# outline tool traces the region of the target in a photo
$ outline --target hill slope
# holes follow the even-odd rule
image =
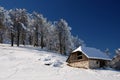
[[[45,51],[39,50],[38,48],[26,47],[10,47],[10,45],[4,44],[0,44],[0,80],[104,80],[119,80],[120,78],[120,73],[119,71],[109,70],[98,70],[82,69],[74,68],[67,66],[65,62],[66,58],[65,56],[61,56],[61,55]]]

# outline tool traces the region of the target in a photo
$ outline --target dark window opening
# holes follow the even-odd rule
[[[82,56],[78,56],[78,59],[82,59]]]
[[[82,59],[82,54],[83,53],[79,52],[77,54],[77,59]]]
[[[105,65],[105,61],[100,61],[100,67],[104,67]]]
[[[98,62],[97,60],[96,64],[100,63]]]
[[[79,52],[78,51],[77,56],[81,56],[82,54],[83,53]]]

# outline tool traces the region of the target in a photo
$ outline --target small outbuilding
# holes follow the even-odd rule
[[[106,65],[111,59],[104,53],[97,49],[88,47],[81,46],[79,47],[70,54],[67,60],[69,66],[81,68],[92,68],[90,69],[98,68],[106,66]]]

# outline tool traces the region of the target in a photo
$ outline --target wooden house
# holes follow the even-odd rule
[[[106,54],[97,49],[93,48],[80,46],[80,47],[73,51],[69,56],[67,60],[69,66],[81,68],[89,68],[93,69],[94,68],[98,68],[106,66],[107,62],[111,60]]]

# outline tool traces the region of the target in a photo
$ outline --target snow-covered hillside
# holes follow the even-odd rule
[[[110,69],[106,70],[100,69],[100,70],[82,69],[74,68],[67,66],[65,61],[66,61],[67,58],[58,54],[45,51],[39,50],[39,48],[25,47],[10,47],[10,45],[4,44],[0,44],[0,80],[119,80],[120,78],[120,73],[119,71],[111,70]]]

